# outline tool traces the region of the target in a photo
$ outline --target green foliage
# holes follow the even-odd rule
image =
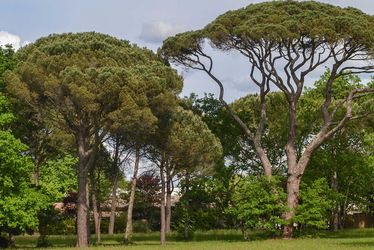
[[[16,139],[10,130],[6,129],[14,119],[14,115],[10,110],[10,106],[8,100],[4,95],[0,94],[0,174],[0,232],[4,231],[9,232],[23,231],[36,228],[38,224],[38,213],[48,205],[46,196],[31,186],[31,173],[34,166],[32,160],[27,154],[28,147],[18,139]]]
[[[41,172],[40,186],[44,193],[45,193],[50,197],[52,202],[61,201],[63,197],[65,197],[68,192],[71,191],[77,190],[77,179],[76,166],[78,161],[77,158],[70,155],[66,155],[54,160],[50,160],[42,167]]]
[[[144,220],[135,220],[133,223],[133,230],[134,232],[143,233],[149,233],[151,230],[149,223],[147,220],[143,219]]]
[[[19,229],[23,231],[29,228],[35,228],[38,224],[37,216],[39,211],[46,206],[45,197],[31,187],[30,176],[33,166],[31,159],[25,155],[27,147],[23,144],[10,133],[10,131],[0,131],[0,170],[1,174],[0,179],[0,231],[4,230]]]
[[[15,54],[12,47],[8,45],[8,46],[4,47],[6,48],[0,47],[0,89],[3,90],[4,86],[4,74],[7,70],[11,70],[12,69],[16,66],[17,62],[15,55]]]
[[[74,135],[77,139],[79,133],[93,136],[99,131],[105,133],[109,131],[125,132],[138,137],[143,137],[155,131],[157,120],[156,114],[169,111],[176,101],[175,95],[180,92],[182,85],[181,79],[175,71],[165,65],[163,60],[149,50],[140,48],[125,41],[94,32],[53,35],[39,39],[34,43],[21,49],[17,53],[20,63],[14,71],[6,73],[7,90],[40,116],[52,126]]]
[[[190,111],[179,109],[173,115],[170,128],[169,138],[167,144],[167,149],[174,165],[178,167],[187,167],[202,171],[206,171],[211,168],[216,161],[222,154],[222,147],[219,141],[202,120],[196,115],[195,115]]]
[[[10,104],[7,98],[1,93],[0,94],[0,128],[4,130],[4,129],[9,127],[10,124],[14,121],[15,117],[10,108]]]
[[[201,30],[182,33],[165,40],[162,49],[162,54],[168,58],[175,61],[184,63],[189,66],[193,66],[196,63],[186,57],[196,51],[202,50],[205,37],[211,40],[214,46],[222,50],[239,49],[243,48],[247,46],[254,47],[266,41],[272,46],[276,46],[280,43],[286,44],[290,41],[296,40],[302,37],[307,38],[315,43],[323,41],[329,44],[333,44],[338,41],[343,41],[348,40],[354,44],[359,44],[372,51],[374,43],[373,32],[374,20],[371,16],[351,7],[343,8],[328,4],[311,1],[274,1],[262,3],[251,4],[244,8],[227,12],[221,15]]]
[[[295,1],[275,1],[256,4],[252,4],[236,11],[230,11],[220,16],[203,30],[208,33],[211,40],[218,46],[224,46],[230,41],[233,36],[253,41],[254,42],[259,42],[263,39],[274,42],[282,42],[289,39],[297,39],[302,35],[318,41],[322,36],[329,44],[350,37],[355,43],[364,44],[370,47],[374,44],[373,38],[371,35],[374,21],[372,17],[363,13],[357,9],[349,8],[342,8],[328,4],[310,1],[301,2]]]
[[[286,222],[280,218],[282,213],[286,211],[286,206],[284,202],[286,196],[283,190],[279,186],[279,181],[274,177],[270,180],[266,177],[257,177],[249,176],[234,180],[233,184],[235,187],[232,199],[233,205],[227,209],[227,212],[233,214],[237,220],[241,225],[243,232],[250,229],[265,230],[265,231],[276,232]]]
[[[335,204],[335,201],[342,198],[330,188],[326,179],[322,178],[316,180],[308,186],[304,182],[301,186],[299,205],[297,208],[296,214],[294,218],[294,222],[298,224],[300,230],[310,229],[315,230],[322,229],[326,229],[328,226],[328,224],[330,213],[333,208]]]

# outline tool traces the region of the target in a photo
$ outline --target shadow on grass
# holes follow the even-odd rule
[[[363,241],[355,241],[349,242],[339,243],[339,245],[342,245],[350,247],[355,247],[353,248],[360,247],[372,247],[373,250],[374,248],[374,238],[373,240],[369,241],[371,240]]]
[[[248,233],[248,240],[244,240],[243,236],[239,230],[212,230],[210,231],[199,231],[195,232],[193,239],[188,241],[184,241],[178,238],[176,233],[172,233],[167,236],[167,240],[168,244],[177,244],[181,242],[232,242],[259,241],[274,238],[274,236],[264,232],[254,231]],[[374,228],[370,229],[365,229],[343,230],[336,232],[329,232],[327,231],[319,232],[318,235],[311,236],[312,238],[331,239],[339,240],[340,239],[348,239],[338,243],[338,245],[352,247],[368,246],[374,248]],[[131,245],[140,246],[159,246],[160,235],[159,232],[151,232],[149,233],[134,233],[132,240]],[[48,240],[52,245],[51,249],[58,247],[75,247],[76,236],[72,235],[54,235],[52,236],[48,236]],[[16,236],[16,248],[27,249],[36,248],[38,236]],[[101,246],[127,246],[124,243],[124,234],[107,235],[103,234],[102,239]],[[91,237],[92,246],[95,246],[95,236]],[[309,238],[309,236],[302,236],[299,238]]]
[[[335,232],[328,232],[330,231],[321,232],[319,235],[320,238],[342,239],[353,238],[374,238],[374,228],[368,228],[364,229],[346,229]]]

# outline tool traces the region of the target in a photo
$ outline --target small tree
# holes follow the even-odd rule
[[[227,212],[233,214],[238,221],[245,238],[247,238],[246,233],[248,229],[254,229],[273,232],[274,234],[284,224],[284,220],[281,219],[281,215],[286,209],[284,202],[285,194],[281,187],[279,187],[279,182],[274,179],[270,181],[263,177],[254,177],[249,176],[249,177],[240,178],[236,179],[232,185],[235,185],[232,198],[233,206],[227,209]]]
[[[265,175],[272,176],[272,166],[267,153],[262,146],[262,137],[266,123],[266,96],[273,86],[282,91],[287,101],[288,125],[288,136],[285,148],[287,159],[288,176],[287,187],[287,200],[289,211],[284,214],[284,218],[289,221],[289,225],[284,227],[284,237],[291,237],[293,230],[291,221],[297,205],[301,178],[314,151],[324,142],[343,127],[350,120],[357,117],[354,112],[354,100],[364,95],[374,92],[371,88],[356,88],[350,91],[343,99],[337,100],[333,98],[334,82],[340,77],[350,74],[370,73],[374,71],[373,63],[374,25],[373,17],[353,8],[342,8],[327,4],[310,1],[277,1],[249,5],[245,8],[225,13],[201,30],[179,34],[164,41],[162,49],[162,54],[171,61],[204,72],[218,85],[220,90],[219,99],[254,146],[258,157],[261,160]],[[249,63],[249,77],[252,83],[258,87],[261,104],[260,112],[257,114],[260,118],[256,128],[251,131],[224,100],[224,83],[213,73],[213,59],[204,50],[204,45],[207,39],[214,48],[223,51],[236,51],[245,57]],[[297,138],[297,125],[298,103],[309,75],[325,65],[331,69],[328,79],[324,84],[324,101],[321,107],[322,113],[322,124],[317,132],[309,138],[299,153],[296,146]]]
[[[165,244],[165,237],[167,225],[170,227],[171,210],[171,198],[173,179],[177,174],[184,173],[190,174],[195,171],[205,172],[212,167],[214,163],[220,156],[222,152],[222,148],[219,141],[212,133],[204,122],[196,115],[189,111],[178,108],[169,119],[164,121],[165,123],[161,126],[159,131],[154,138],[153,143],[149,150],[149,158],[160,168],[161,192],[161,244]]]

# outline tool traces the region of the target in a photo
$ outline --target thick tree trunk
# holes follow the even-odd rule
[[[284,218],[288,223],[284,228],[283,233],[283,237],[286,238],[292,238],[294,231],[294,226],[292,220],[295,214],[295,210],[297,206],[299,197],[299,191],[301,176],[295,175],[296,174],[292,174],[288,176],[287,183],[287,206],[289,211],[288,211],[284,214]]]
[[[332,212],[331,224],[331,228],[334,232],[338,231],[340,223],[340,205],[338,201],[335,205],[335,207]],[[334,170],[331,179],[331,187],[334,191],[338,192],[338,183],[337,174],[336,170]]]
[[[108,230],[108,234],[111,235],[114,233],[115,220],[116,214],[117,199],[117,195],[118,181],[118,171],[117,171],[114,178],[113,183],[112,190],[111,203],[110,218]]]
[[[171,181],[170,175],[167,175],[166,188],[166,212],[165,210],[166,216],[165,231],[166,233],[170,233],[171,231],[171,196],[172,192],[171,183],[172,179]]]
[[[87,193],[88,179],[88,172],[85,164],[81,161],[79,165],[78,178],[78,194],[77,201],[77,247],[87,247],[89,243],[88,226],[88,214],[89,210],[87,197],[88,191]]]
[[[287,166],[288,170],[287,187],[287,205],[288,211],[284,213],[283,217],[286,221],[286,225],[284,226],[283,233],[283,238],[292,238],[294,230],[294,226],[292,220],[294,216],[296,207],[298,203],[299,195],[300,182],[302,175],[302,171],[300,171],[300,168],[304,168],[304,166],[299,166],[297,161],[296,138],[297,121],[296,118],[296,103],[294,99],[296,97],[289,97],[293,100],[289,100],[289,111],[288,113],[289,123],[288,140],[286,146]]]
[[[93,158],[92,151],[88,151],[88,138],[84,132],[78,136],[78,153],[79,157],[78,176],[78,183],[77,206],[77,240],[76,247],[87,247],[89,244],[89,239],[90,235],[89,230],[89,203],[88,181],[90,165],[93,163]]]
[[[131,184],[131,189],[130,196],[127,213],[127,221],[125,235],[125,242],[130,242],[132,237],[132,217],[134,204],[135,198],[136,184],[140,158],[140,147],[137,147],[136,149],[135,162],[134,167],[133,176]]]
[[[164,168],[163,163],[161,163],[160,170],[161,188],[161,193],[160,212],[160,222],[161,226],[160,231],[160,244],[163,245],[165,244],[166,240],[166,227],[165,204],[165,185]]]

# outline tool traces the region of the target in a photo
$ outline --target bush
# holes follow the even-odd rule
[[[10,247],[11,243],[8,237],[3,234],[0,234],[0,249],[1,249],[5,248]]]
[[[52,246],[52,245],[49,241],[47,236],[46,235],[42,235],[38,237],[37,244],[36,246],[39,248],[43,248]]]
[[[125,231],[127,218],[127,213],[123,212],[122,212],[119,214],[120,215],[115,217],[114,233],[122,233]],[[101,221],[101,233],[108,233],[108,230],[110,218],[108,217],[104,217]],[[90,228],[93,228],[94,230],[94,226]]]
[[[321,178],[308,185],[304,182],[301,186],[299,205],[298,205],[294,219],[294,222],[298,224],[299,231],[305,231],[314,232],[321,229],[326,229],[328,226],[330,212],[333,208],[335,200],[339,199],[339,195],[330,188],[326,179],[325,178]]]
[[[286,210],[286,206],[284,202],[286,196],[282,188],[278,186],[279,182],[274,176],[270,181],[267,177],[256,177],[250,176],[235,180],[235,188],[233,194],[233,206],[227,209],[227,212],[232,214],[236,219],[244,235],[246,234],[247,230],[254,229],[273,233],[277,233],[283,224],[285,223],[281,216]]]
[[[195,215],[191,210],[190,205],[191,205],[189,200],[187,199],[182,199],[177,205],[176,210],[176,214],[178,214],[175,221],[174,228],[176,229],[177,233],[177,239],[180,240],[189,240],[193,239],[193,236],[196,229],[195,225],[195,221],[194,219]]]
[[[144,219],[140,220],[137,220],[133,222],[133,232],[146,233],[151,231],[150,226],[148,221]]]

